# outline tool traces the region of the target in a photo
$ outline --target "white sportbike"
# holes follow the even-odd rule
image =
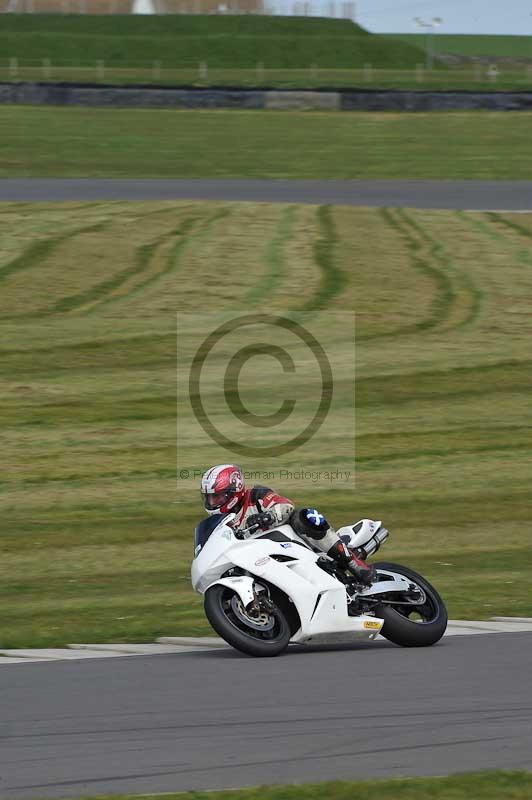
[[[196,528],[195,554],[191,571],[193,589],[204,595],[205,614],[214,630],[234,648],[252,656],[275,656],[285,651],[289,643],[349,642],[359,639],[374,640],[379,633],[396,644],[406,646],[427,646],[436,643],[444,634],[447,624],[447,610],[437,591],[420,575],[401,565],[385,562],[375,562],[376,577],[370,586],[363,586],[325,554],[316,552],[287,524],[265,531],[254,528],[235,530],[231,525],[236,515],[232,514],[213,521],[212,530],[207,537]],[[372,555],[389,536],[379,521],[366,520],[338,529],[339,537],[363,558]]]

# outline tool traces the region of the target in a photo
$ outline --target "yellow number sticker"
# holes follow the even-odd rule
[[[367,629],[373,629],[380,630],[382,623],[377,621],[365,621],[364,624],[364,628]]]

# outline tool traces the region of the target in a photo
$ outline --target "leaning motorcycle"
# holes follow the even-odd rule
[[[207,531],[202,525],[196,529],[194,558],[191,571],[193,589],[204,595],[205,613],[213,629],[228,643],[238,650],[252,656],[275,656],[284,652],[290,643],[322,643],[373,640],[380,634],[395,644],[408,647],[430,646],[439,641],[447,627],[447,610],[438,592],[426,579],[409,568],[391,562],[374,562],[375,578],[370,587],[359,584],[331,558],[310,548],[288,523],[266,531],[251,527],[238,531],[232,525],[235,514],[210,517]],[[336,531],[344,543],[364,559],[374,554],[389,536],[388,532],[379,521],[365,519]]]

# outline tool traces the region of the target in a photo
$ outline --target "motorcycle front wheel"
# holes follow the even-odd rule
[[[236,649],[248,655],[259,657],[277,656],[286,650],[291,636],[290,627],[283,613],[274,604],[269,610],[253,616],[248,614],[237,593],[224,585],[214,585],[205,592],[204,603],[205,615],[213,628],[225,641]]]
[[[404,604],[404,597],[397,596],[395,606],[392,598],[387,598],[388,602],[379,604],[375,608],[375,615],[384,620],[384,624],[380,632],[384,637],[396,644],[408,647],[430,646],[439,641],[445,632],[448,619],[446,607],[442,599],[434,587],[424,578],[412,570],[401,565],[388,562],[375,562],[374,565],[378,572],[386,573],[388,571],[402,575],[409,580],[415,591],[419,590],[421,601],[417,604]]]

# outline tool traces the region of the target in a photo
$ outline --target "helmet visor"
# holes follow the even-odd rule
[[[206,510],[216,510],[222,507],[234,493],[234,490],[224,490],[226,491],[211,493],[202,493],[204,504]]]

